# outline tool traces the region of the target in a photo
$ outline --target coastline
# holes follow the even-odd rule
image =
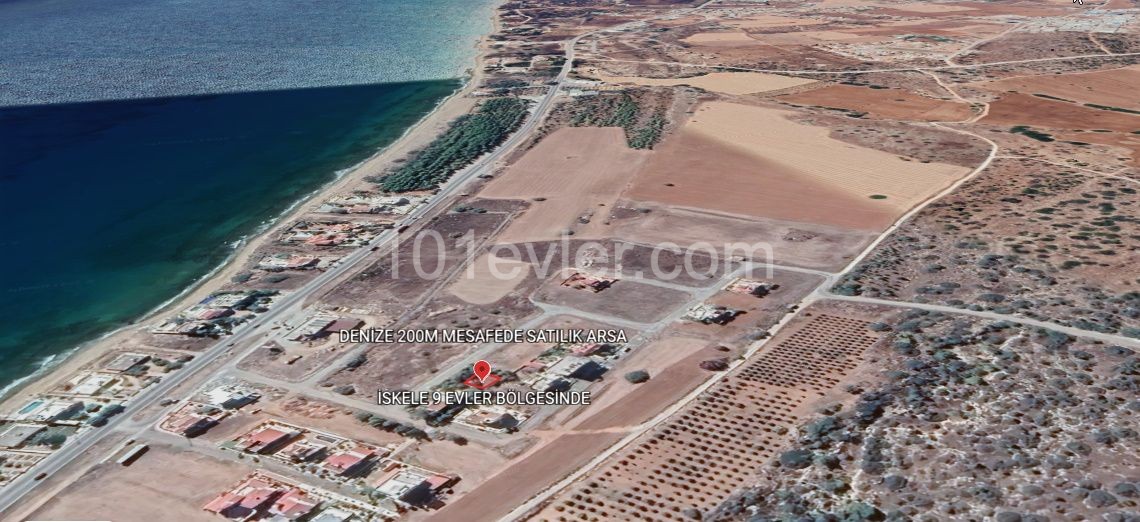
[[[468,96],[480,82],[491,36],[500,30],[497,1],[490,6],[491,29],[475,43],[471,66],[456,90],[441,100],[417,122],[405,129],[397,139],[356,164],[337,171],[334,178],[320,187],[293,202],[283,211],[228,247],[230,252],[222,262],[158,306],[126,324],[63,352],[45,356],[35,371],[0,388],[0,409],[16,408],[30,397],[47,391],[58,381],[109,353],[136,330],[147,328],[173,311],[190,306],[222,288],[273,235],[311,211],[314,205],[338,193],[352,190],[356,186],[372,185],[363,178],[381,173],[397,160],[414,150],[425,146],[446,130],[451,121],[471,110],[477,102]]]

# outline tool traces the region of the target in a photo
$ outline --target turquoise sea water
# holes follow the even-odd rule
[[[222,262],[237,242],[346,169],[393,141],[462,83],[457,78],[470,63],[476,38],[489,27],[489,3],[451,0],[294,2],[165,0],[0,0],[0,143],[0,215],[6,225],[0,243],[0,388],[31,374],[48,359],[129,322],[171,298]]]

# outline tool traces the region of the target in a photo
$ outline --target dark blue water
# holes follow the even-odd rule
[[[60,353],[140,316],[173,296],[224,260],[231,250],[227,247],[335,176],[335,172],[359,162],[399,136],[460,84],[455,80],[141,100],[0,108],[0,213],[4,224],[0,244],[0,361],[0,387],[32,372],[47,355]]]
[[[459,85],[458,79],[471,65],[477,38],[490,30],[491,0],[0,0],[0,217],[4,223],[0,251],[0,389],[34,371],[41,362],[138,318],[208,273],[230,254],[232,245],[335,176],[395,139]]]

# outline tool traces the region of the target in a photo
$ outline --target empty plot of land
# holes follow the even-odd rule
[[[562,277],[555,277],[536,292],[534,299],[539,302],[557,306],[567,307],[589,313],[644,323],[660,320],[687,301],[690,297],[687,293],[680,291],[627,280],[617,281],[609,288],[596,293],[590,289],[583,289],[561,286]]]
[[[998,34],[1007,29],[1005,25],[994,23],[978,23],[974,19],[952,20],[936,19],[930,20],[925,18],[920,20],[901,20],[893,22],[880,23],[870,27],[849,30],[848,32],[865,35],[932,36],[945,36],[971,40]]]
[[[967,6],[956,5],[940,4],[925,2],[913,2],[902,4],[871,4],[883,7],[889,7],[896,10],[921,13],[935,13],[956,12],[974,10],[975,8]]]
[[[575,430],[590,430],[635,425],[648,420],[693,389],[713,374],[699,368],[699,361],[725,355],[711,347],[708,340],[677,336],[656,341],[640,348],[621,363],[620,372],[644,370],[650,374],[650,380],[640,384],[633,384],[624,379],[607,379],[595,393],[594,403],[580,415],[584,420],[575,426]]]
[[[742,31],[733,31],[731,32],[715,32],[697,33],[681,40],[683,42],[696,45],[714,46],[725,45],[759,45],[758,41]]]
[[[1054,129],[1086,130],[1101,129],[1122,132],[1131,132],[1140,129],[1140,115],[1136,115],[1113,111],[1085,107],[1062,101],[1055,101],[1020,93],[1006,93],[998,100],[991,103],[989,113],[981,122],[1002,125],[1024,125]]]
[[[835,108],[840,108],[867,113],[873,117],[885,119],[919,121],[962,121],[973,115],[968,105],[963,103],[929,98],[896,89],[874,89],[845,85],[834,85],[804,92],[780,96],[781,100],[800,105],[812,105]]]
[[[531,273],[531,264],[521,261],[501,258],[486,253],[474,261],[458,275],[457,279],[451,286],[449,290],[452,294],[469,303],[476,304],[491,304],[508,295]]]
[[[179,451],[163,447],[153,447],[128,468],[111,462],[93,469],[68,488],[67,494],[54,497],[32,516],[32,520],[113,520],[117,522],[152,522],[156,520],[200,521],[205,522],[217,521],[218,517],[202,510],[201,506],[236,482],[250,470],[235,463],[220,461],[191,452]]]
[[[770,15],[762,15],[743,18],[722,20],[723,24],[743,28],[771,28],[826,24],[826,21],[803,18],[798,18]]]
[[[655,86],[666,86],[687,85],[715,92],[736,95],[752,94],[779,90],[814,83],[814,80],[772,74],[748,72],[717,72],[694,77],[664,79],[656,78],[609,76],[599,76],[599,79],[608,83],[630,83],[638,85]]]
[[[649,206],[650,213],[615,223],[615,234],[645,244],[659,244],[672,243],[686,249],[704,243],[723,245],[743,241],[750,244],[771,246],[771,262],[821,269],[840,269],[876,234],[871,231],[860,231],[812,223],[801,223],[764,218],[742,218],[697,211]],[[755,256],[756,261],[764,256]]]
[[[462,478],[458,483],[451,487],[457,494],[461,494],[477,486],[492,475],[505,464],[507,459],[493,449],[477,444],[458,445],[454,444],[417,444],[403,451],[398,455],[401,461],[428,469],[445,470]]]
[[[665,141],[632,186],[628,197],[683,207],[861,229],[880,229],[890,224],[898,215],[968,172],[966,168],[953,165],[907,161],[886,152],[856,146],[829,137],[828,129],[789,121],[790,112],[739,104],[715,102],[703,105],[676,135]]]
[[[627,148],[623,129],[617,128],[569,127],[560,129],[545,138],[533,149],[529,151],[502,176],[489,184],[479,195],[486,198],[525,199],[545,198],[534,202],[529,210],[515,220],[498,238],[499,243],[538,241],[557,239],[564,231],[573,230],[578,237],[606,234],[600,219],[593,220],[594,214],[604,215],[615,202],[623,189],[650,153]]]
[[[873,229],[890,222],[894,213],[891,207],[863,197],[859,197],[802,175],[798,170],[694,132],[682,131],[679,135],[667,140],[628,193],[630,198],[660,202],[692,209],[707,209],[746,216],[754,216],[848,227]]]
[[[928,13],[954,12],[973,9],[973,7],[943,4],[933,4],[926,2],[881,2],[854,0],[823,0],[819,6],[828,8],[839,7],[880,8],[895,10]]]
[[[1016,91],[1026,94],[1043,94],[1075,101],[1136,110],[1140,110],[1140,99],[1136,95],[1135,91],[1140,82],[1140,64],[1119,69],[1058,75],[1046,75],[1010,78],[979,85],[989,90],[1008,91]]]
[[[779,45],[797,44],[808,45],[823,43],[865,43],[883,40],[884,36],[876,35],[866,35],[836,30],[826,30],[812,31],[796,31],[781,33],[761,35],[764,42]]]

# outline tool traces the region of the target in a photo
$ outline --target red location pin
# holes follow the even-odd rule
[[[479,360],[473,364],[473,372],[475,376],[480,382],[482,385],[491,372],[491,366],[486,360]]]

